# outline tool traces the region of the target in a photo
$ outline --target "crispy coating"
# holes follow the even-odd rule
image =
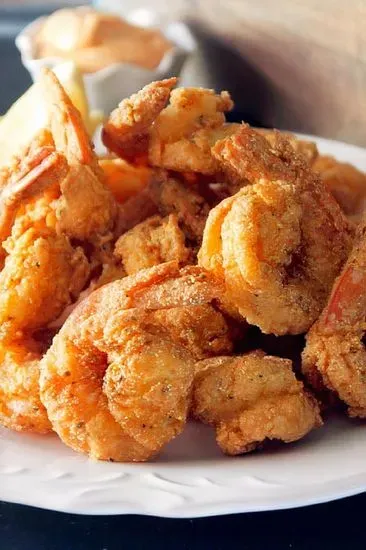
[[[2,243],[9,235],[17,213],[22,203],[31,197],[34,197],[41,194],[55,183],[60,182],[67,172],[67,166],[65,158],[50,147],[44,147],[35,152],[34,156],[27,158],[27,171],[24,165],[19,172],[14,172],[0,192],[0,243]]]
[[[102,136],[105,146],[122,158],[136,164],[148,161],[152,166],[179,171],[192,171],[210,175],[215,173],[216,165],[211,153],[211,148],[217,140],[222,139],[236,131],[239,126],[235,124],[225,124],[225,113],[233,108],[233,103],[227,91],[217,95],[213,90],[198,88],[179,88],[171,91],[176,82],[176,78],[152,83],[133,96],[122,101],[104,126]],[[170,104],[166,105],[170,97]]]
[[[177,88],[171,92],[169,105],[160,113],[152,129],[151,141],[158,137],[163,144],[168,143],[175,142],[182,138],[190,136],[194,132],[203,128],[219,128],[225,121],[225,117],[224,113],[232,109],[233,103],[228,92],[224,91],[217,95],[213,90],[201,88]]]
[[[43,69],[40,82],[42,87],[43,94],[49,113],[49,120],[52,137],[57,150],[65,155],[69,165],[89,165],[97,175],[101,173],[93,147],[79,112],[70,99],[54,73],[48,69]]]
[[[240,187],[256,182],[262,178],[267,179],[273,179],[286,181],[295,177],[291,168],[279,156],[277,149],[275,153],[268,140],[248,126],[243,124],[240,128],[234,135],[219,141],[212,148],[212,154],[216,159],[229,182]],[[283,150],[285,142],[290,146],[283,138],[280,143],[282,152],[288,152]],[[294,153],[292,149],[289,150]]]
[[[118,158],[105,158],[99,159],[99,163],[104,173],[104,181],[112,193],[118,203],[122,203],[139,193],[148,183],[151,177],[151,169],[146,166],[136,166],[128,163],[122,159]]]
[[[115,232],[117,238],[151,216],[158,214],[158,207],[152,195],[151,189],[151,185],[148,185],[137,194],[127,199],[124,203],[119,205]]]
[[[366,175],[350,164],[337,161],[335,158],[328,156],[319,156],[313,164],[313,170],[319,173],[324,183],[347,216],[357,223],[359,222],[366,207]]]
[[[20,236],[14,239],[10,237],[4,245],[8,254],[6,258],[4,267],[0,273],[0,339],[10,340],[19,338],[20,334],[45,326],[48,322],[57,317],[66,306],[73,301],[85,284],[89,275],[89,265],[84,253],[80,247],[73,248],[67,238],[62,235],[56,236],[46,231],[39,233],[33,228],[29,228]]]
[[[177,78],[172,78],[164,80],[153,82],[146,86],[137,93],[128,98],[124,99],[110,115],[108,121],[104,124],[102,134],[102,139],[105,146],[120,157],[126,160],[133,161],[140,156],[146,156],[148,149],[149,133],[149,129],[151,125],[156,119],[168,102],[171,90],[177,82]]]
[[[103,172],[99,165],[87,132],[82,121],[80,113],[74,106],[54,74],[49,69],[43,69],[41,83],[49,109],[51,130],[57,151],[64,155],[69,165],[68,173],[61,184],[61,196],[55,205],[60,231],[72,238],[83,240],[90,240],[97,234],[107,233],[113,227],[117,211],[115,201],[110,191],[103,183]]]
[[[35,348],[34,331],[44,328],[61,314],[64,309],[75,300],[88,281],[91,267],[83,249],[70,241],[69,237],[100,240],[100,233],[106,234],[114,224],[113,214],[114,202],[110,193],[104,186],[100,178],[102,174],[78,112],[74,107],[52,72],[44,71],[42,83],[49,106],[51,133],[46,130],[40,133],[35,142],[29,146],[23,158],[14,159],[11,169],[2,173],[1,211],[2,217],[2,239],[12,233],[2,244],[6,256],[0,276],[0,338],[4,347],[0,363],[1,383],[0,404],[1,410],[0,423],[17,429],[46,432],[50,427],[44,408],[40,406],[38,374],[41,351]]]
[[[209,211],[209,207],[204,198],[193,189],[172,178],[165,179],[164,175],[161,179],[157,178],[153,180],[151,187],[151,193],[154,201],[157,205],[160,214],[164,216],[174,213],[177,216],[179,223],[188,239],[195,244],[201,243],[204,228]]]
[[[295,153],[300,154],[308,161],[310,165],[317,161],[319,155],[316,143],[298,138],[293,134],[272,129],[258,129],[255,130],[265,137],[270,144],[274,152],[280,152],[282,147],[283,139],[290,143],[291,146]]]
[[[173,178],[168,177],[164,171],[155,173],[149,185],[138,194],[126,201],[119,209],[119,218],[117,224],[116,234],[121,235],[154,214],[159,214],[164,217],[173,214],[177,216],[178,222],[180,227],[183,231],[190,245],[196,246],[201,243],[204,228],[209,211],[209,206],[203,197],[193,189],[181,182]]]
[[[222,139],[236,131],[237,125],[225,125],[225,113],[233,108],[233,103],[227,91],[217,95],[213,90],[198,88],[179,88],[171,92],[170,103],[160,114],[151,128],[149,143],[149,161],[153,166],[179,171],[192,171],[210,175],[215,173],[216,167],[211,154],[211,148],[217,140]]]
[[[55,151],[55,146],[52,135],[49,129],[45,128],[40,130],[34,137],[29,144],[24,147],[10,160],[9,164],[0,167],[0,190],[2,190],[15,175],[20,179],[26,175],[32,168],[38,164],[37,157],[37,153],[45,148],[51,151]]]
[[[266,355],[258,351],[236,357],[218,357],[202,361],[196,365],[197,373],[194,384],[192,411],[196,418],[215,427],[217,440],[220,447],[226,454],[237,455],[251,451],[262,445],[267,440],[280,440],[287,443],[300,439],[312,430],[322,424],[318,405],[315,399],[305,391],[301,382],[297,381],[292,371],[290,361]]]
[[[337,394],[340,399],[346,403],[349,415],[357,417],[366,418],[366,353],[365,349],[366,313],[366,228],[365,219],[360,227],[358,236],[352,252],[340,275],[335,282],[328,302],[320,317],[308,333],[306,346],[303,353],[303,371],[310,382],[317,390],[321,390],[324,386]]]
[[[51,425],[48,419],[46,411],[40,399],[39,388],[39,363],[41,356],[41,351],[34,341],[27,341],[23,339],[6,346],[0,344],[0,424],[13,430],[40,433],[46,433],[51,431]]]
[[[230,349],[231,345],[223,316],[210,304],[223,291],[208,274],[196,267],[186,268],[180,271],[175,263],[166,263],[104,286],[93,293],[74,310],[54,340],[41,365],[41,397],[54,429],[65,443],[74,449],[99,459],[122,461],[141,461],[155,455],[163,445],[182,431],[187,418],[196,359],[206,355],[207,350]],[[213,333],[213,321],[210,330],[202,327],[199,342],[196,327],[187,322],[192,307],[197,318],[199,312],[198,305],[202,308],[205,320],[211,307],[213,317],[219,318],[217,335]],[[188,315],[183,315],[182,308],[186,308]],[[174,315],[174,309],[178,309],[178,315]]]
[[[217,141],[221,140],[237,131],[237,124],[224,124],[217,128],[203,128],[194,132],[191,136],[183,138],[176,142],[168,143],[159,149],[159,155],[157,152],[157,146],[152,142],[155,148],[151,151],[149,159],[151,164],[171,170],[182,172],[191,171],[215,178],[219,170],[211,149]]]
[[[123,344],[124,356],[122,362],[119,351],[109,353],[111,361],[105,375],[103,388],[108,400],[110,411],[123,430],[141,445],[149,455],[154,455],[165,444],[181,432],[186,422],[194,370],[194,359],[183,348],[156,335],[150,335],[143,329],[141,333],[133,334],[134,329],[129,327]]]
[[[226,161],[239,177],[246,177],[251,184],[243,187],[237,194],[223,201],[210,212],[206,225],[199,257],[199,264],[222,278],[227,286],[228,300],[249,323],[259,326],[263,332],[279,335],[288,333],[295,334],[305,332],[317,318],[326,301],[329,291],[347,256],[351,242],[350,230],[346,219],[323,185],[300,158],[295,156],[293,164],[289,164],[272,153],[267,141],[261,136],[244,125],[240,132],[219,146],[228,155]]]
[[[127,275],[131,275],[143,269],[169,261],[176,261],[181,264],[186,263],[190,256],[190,251],[185,245],[185,236],[178,224],[178,219],[176,215],[172,214],[164,218],[157,216],[151,217],[139,224],[129,231],[120,237],[116,243],[114,254],[121,260]]]
[[[64,308],[59,316],[47,324],[47,329],[58,330],[62,327],[66,320],[75,308],[95,290],[108,283],[121,279],[127,275],[122,265],[118,262],[108,261],[107,263],[103,264],[101,273],[90,280],[89,286],[80,292],[76,300]]]

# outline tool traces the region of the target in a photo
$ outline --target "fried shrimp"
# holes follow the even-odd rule
[[[18,172],[13,172],[14,176],[10,176],[0,192],[0,242],[3,242],[9,235],[18,210],[20,206],[25,200],[42,194],[42,192],[49,188],[52,183],[61,179],[66,175],[67,165],[65,158],[51,148],[44,147],[36,152],[32,157],[27,159],[27,164],[28,172],[24,167]]]
[[[186,268],[180,271],[175,263],[166,263],[104,286],[85,299],[72,313],[54,340],[52,345],[42,361],[41,372],[41,397],[54,429],[65,443],[74,449],[99,459],[121,461],[138,461],[145,460],[157,453],[163,445],[181,432],[185,424],[189,408],[195,361],[231,348],[228,328],[224,318],[211,303],[220,298],[222,290],[211,277],[198,267]]]
[[[349,416],[366,418],[366,353],[365,349],[366,315],[366,227],[365,219],[360,227],[358,236],[352,252],[340,275],[335,282],[328,302],[320,317],[308,333],[306,346],[303,355],[303,372],[316,389],[320,389],[324,386],[337,394],[340,399],[347,404]]]
[[[11,169],[2,171],[1,208],[1,226],[3,241],[2,248],[6,255],[0,275],[0,344],[3,350],[0,372],[2,379],[0,397],[0,422],[15,429],[44,432],[49,425],[45,409],[39,404],[39,363],[43,350],[38,349],[35,332],[56,320],[65,308],[75,301],[88,282],[92,268],[101,263],[103,254],[97,249],[113,238],[112,230],[115,220],[115,201],[101,179],[102,173],[79,115],[53,73],[45,70],[42,83],[49,104],[51,132],[44,130],[28,148],[23,158],[14,159]],[[9,378],[18,372],[16,382]],[[30,407],[24,406],[28,395]]]
[[[102,135],[103,142],[107,148],[125,160],[132,161],[136,160],[136,157],[146,156],[148,151],[149,133],[150,126],[156,119],[168,102],[171,90],[177,82],[177,78],[171,78],[165,80],[153,82],[129,98],[124,99],[111,114],[108,120],[104,125]]]
[[[39,362],[42,355],[41,346],[33,340],[25,341],[24,339],[6,346],[0,343],[0,424],[14,430],[32,432],[43,434],[52,430],[45,408],[41,402],[39,391]]]
[[[185,245],[185,236],[178,224],[178,219],[176,215],[171,214],[165,218],[158,216],[151,217],[139,224],[129,231],[120,237],[116,243],[114,254],[120,259],[125,270],[128,275],[134,274],[140,270],[170,261],[176,261],[181,264],[186,263],[190,256],[190,251]]]
[[[322,180],[344,212],[352,221],[358,223],[366,207],[366,175],[350,164],[337,161],[335,158],[328,156],[319,156],[313,164],[313,170],[319,173]]]
[[[203,197],[193,189],[190,188],[173,178],[167,178],[163,175],[153,180],[151,186],[151,195],[158,208],[159,213],[164,216],[174,213],[177,217],[180,224],[188,240],[195,245],[200,244],[202,237],[204,228],[209,211],[209,207]]]
[[[217,95],[213,90],[198,88],[179,88],[171,92],[170,103],[160,114],[151,128],[149,143],[149,161],[152,165],[167,169],[179,171],[192,171],[210,175],[215,173],[217,167],[211,154],[211,148],[217,140],[222,139],[236,131],[238,125],[225,124],[225,113],[233,108],[233,103],[227,91]]]
[[[116,214],[116,204],[110,191],[103,183],[103,172],[99,165],[80,115],[78,111],[74,106],[52,71],[44,69],[41,82],[49,108],[51,130],[57,151],[63,154],[68,162],[69,170],[61,185],[61,195],[55,206],[60,231],[70,237],[82,240],[92,240],[95,235],[105,234],[113,228]]]
[[[40,130],[28,144],[19,151],[17,155],[13,156],[9,163],[1,167],[0,168],[0,191],[12,181],[14,180],[14,174],[19,181],[21,179],[36,166],[39,164],[40,160],[47,156],[47,152],[51,153],[51,152],[55,151],[55,146],[51,132],[45,128]]]
[[[89,275],[89,265],[84,253],[80,247],[73,248],[67,238],[62,235],[56,236],[46,230],[42,233],[30,228],[17,239],[9,238],[6,243],[5,248],[8,254],[5,260],[4,267],[0,273],[0,340],[10,340],[18,338],[22,332],[28,332],[44,326],[59,315],[65,307],[75,299],[85,284]]]
[[[300,154],[308,161],[310,165],[317,161],[319,155],[316,143],[310,141],[297,138],[294,134],[283,132],[273,129],[258,129],[255,130],[265,137],[275,152],[281,149],[283,140],[287,141],[291,146],[295,153]]]
[[[295,155],[293,164],[274,155],[266,139],[244,125],[240,132],[213,147],[216,155],[221,158],[225,170],[234,174],[236,178],[245,178],[252,184],[244,186],[236,195],[223,201],[210,212],[205,228],[202,245],[199,255],[199,264],[219,276],[225,281],[229,301],[249,323],[257,325],[265,333],[273,333],[277,335],[302,333],[306,331],[316,319],[325,303],[334,280],[346,259],[350,246],[351,238],[348,224],[339,207],[305,162]]]
[[[163,217],[173,214],[177,217],[178,223],[186,238],[188,246],[197,247],[201,242],[204,228],[209,211],[209,206],[201,195],[194,190],[175,179],[167,176],[165,172],[159,171],[153,174],[150,184],[139,193],[120,206],[119,211],[119,218],[116,231],[117,235],[121,235],[154,214],[158,214]]]
[[[40,400],[39,389],[39,362],[44,350],[33,338],[34,331],[45,326],[48,321],[58,316],[65,307],[76,297],[87,281],[89,274],[89,265],[81,247],[72,247],[67,237],[55,234],[52,228],[53,214],[46,196],[21,207],[13,226],[11,235],[3,244],[4,250],[7,254],[0,277],[0,424],[15,430],[43,433],[51,430],[46,411]],[[46,219],[51,224],[49,228]]]
[[[210,149],[216,141],[234,133],[240,126],[236,124],[225,124],[225,113],[233,108],[233,103],[227,91],[217,94],[212,90],[200,88],[179,88],[172,91],[176,78],[152,83],[130,98],[123,100],[104,126],[102,137],[106,147],[122,158],[131,162],[138,163],[143,159],[153,166],[178,171],[191,171],[211,175],[216,172],[216,165]]]
[[[296,379],[291,368],[291,361],[266,355],[262,352],[257,351],[236,357],[218,357],[205,360],[196,365],[197,372],[194,383],[192,413],[198,419],[215,427],[217,441],[223,452],[229,455],[236,455],[249,452],[259,447],[268,440],[280,440],[287,443],[299,440],[315,428],[322,425],[318,404],[311,394],[305,391],[302,383]]]

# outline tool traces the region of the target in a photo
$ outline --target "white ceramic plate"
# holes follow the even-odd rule
[[[0,428],[0,499],[54,510],[86,514],[118,514],[133,513],[171,517],[191,517],[286,508],[318,503],[362,492],[366,489],[366,424],[336,417],[304,440],[295,444],[284,446],[277,450],[233,458],[222,456],[215,443],[212,429],[202,425],[190,424],[182,435],[166,447],[164,453],[154,462],[143,464],[95,463],[67,448],[54,436],[47,437],[18,434]],[[366,150],[334,141],[316,139],[322,153],[330,153],[342,160],[347,160],[366,172]]]

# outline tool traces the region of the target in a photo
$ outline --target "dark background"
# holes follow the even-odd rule
[[[366,495],[361,495],[341,501],[299,509],[292,510],[186,520],[177,520],[148,517],[130,516],[97,517],[63,514],[10,504],[0,504],[0,546],[2,550],[152,550],[233,550],[237,548],[241,550],[329,550],[364,550],[366,546],[365,526],[363,522],[366,503]]]
[[[243,550],[275,550],[279,549],[306,550],[348,549],[355,550],[366,548],[366,534],[363,520],[366,507],[366,494],[336,502],[294,510],[186,520],[175,520],[149,517],[129,516],[101,517],[72,515],[46,511],[14,504],[0,503],[0,550],[94,550],[134,549],[219,550],[239,548]],[[25,24],[40,15],[40,7],[14,7],[0,8],[0,61],[1,79],[0,112],[4,113],[11,104],[30,84],[30,78],[22,66],[14,42],[14,37]],[[50,8],[42,8],[42,12],[51,11]]]

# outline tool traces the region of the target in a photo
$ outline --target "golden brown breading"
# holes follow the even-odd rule
[[[2,171],[1,199],[2,203],[2,238],[12,233],[2,244],[2,250],[7,253],[0,276],[0,338],[2,347],[0,365],[1,384],[0,393],[0,422],[19,430],[46,431],[49,427],[45,411],[39,405],[39,392],[38,375],[41,350],[37,348],[35,330],[46,329],[48,324],[56,319],[66,307],[76,300],[88,281],[92,268],[101,268],[101,245],[112,238],[116,207],[113,197],[101,180],[103,176],[79,113],[52,72],[45,70],[41,80],[50,113],[51,135],[48,130],[41,132],[27,150],[26,157],[14,160],[11,171]],[[34,409],[24,406],[27,396]],[[100,260],[96,267],[95,260],[99,253]],[[11,378],[16,374],[17,380]]]
[[[108,120],[103,127],[102,137],[104,145],[120,157],[130,161],[134,161],[141,156],[145,156],[148,152],[149,130],[151,125],[168,102],[171,90],[177,81],[176,77],[164,80],[153,82],[146,86],[141,90],[129,98],[124,99],[110,115]]]
[[[205,224],[209,211],[209,207],[204,198],[193,189],[177,180],[173,178],[168,177],[164,171],[154,173],[151,183],[139,193],[132,197],[119,207],[119,216],[117,224],[116,235],[121,235],[154,214],[159,214],[164,217],[172,214],[176,215],[180,227],[191,245],[195,246],[200,244]]]
[[[163,175],[154,179],[151,186],[151,195],[158,208],[159,213],[163,216],[170,214],[175,214],[182,229],[189,240],[194,244],[198,244],[201,242],[204,228],[209,211],[209,207],[204,198],[193,189],[172,178],[167,178]]]
[[[357,223],[359,222],[366,207],[366,175],[350,164],[337,161],[335,158],[328,156],[319,156],[313,165],[313,170],[319,173],[324,183],[347,216]]]
[[[55,142],[56,150],[65,156],[69,166],[68,174],[61,184],[61,196],[55,205],[60,231],[72,238],[83,240],[89,240],[98,234],[105,234],[113,228],[117,211],[116,204],[111,192],[103,183],[103,172],[99,165],[87,132],[82,121],[80,113],[74,106],[52,71],[44,68],[41,83],[48,106],[52,136]]]
[[[157,216],[152,217],[139,224],[129,231],[120,237],[116,243],[114,253],[121,261],[127,275],[131,275],[143,269],[169,261],[176,261],[181,264],[186,263],[190,256],[190,251],[185,245],[185,238],[184,234],[178,225],[178,219],[176,215],[172,214],[164,218]]]
[[[54,340],[41,365],[41,396],[54,429],[65,443],[75,449],[100,459],[122,461],[141,461],[155,455],[163,445],[183,430],[188,412],[196,360],[220,350],[231,350],[228,328],[223,317],[211,304],[222,292],[221,285],[217,285],[212,277],[196,266],[179,270],[175,262],[160,265],[102,287],[85,299],[72,313]],[[210,314],[216,320],[208,322]]]
[[[67,305],[75,299],[87,281],[89,274],[89,265],[84,253],[80,247],[73,248],[66,236],[61,235],[57,236],[46,230],[42,233],[37,232],[33,227],[15,239],[9,238],[4,245],[7,255],[4,267],[0,273],[0,339],[5,340],[18,339],[22,333],[46,326],[48,322],[57,317]]]
[[[19,172],[13,172],[0,192],[0,244],[9,236],[19,207],[28,199],[40,195],[54,184],[59,184],[66,175],[67,171],[67,166],[66,159],[60,154],[50,147],[45,147],[36,151],[34,157],[27,157],[27,168],[23,164]]]
[[[366,229],[365,219],[360,227],[354,248],[340,275],[335,282],[328,302],[320,317],[310,330],[307,336],[307,341],[303,356],[303,371],[310,382],[317,390],[325,387],[335,392],[341,400],[347,404],[349,415],[366,418],[366,353],[365,349],[366,313]]]
[[[272,147],[274,152],[281,151],[282,144],[284,139],[290,144],[295,153],[303,155],[306,160],[307,160],[311,166],[317,159],[319,154],[316,143],[298,138],[293,134],[287,132],[283,132],[275,129],[269,129],[257,128],[256,131],[265,137]]]
[[[245,355],[236,357],[218,357],[202,361],[196,365],[197,372],[194,383],[192,412],[195,417],[215,427],[218,444],[225,453],[231,455],[246,453],[259,447],[267,440],[280,440],[287,443],[298,440],[322,423],[317,402],[309,393],[305,391],[301,382],[297,381],[292,371],[290,361],[266,355],[262,352],[252,352]]]
[[[35,342],[21,338],[21,340],[5,346],[0,343],[0,364],[1,368],[0,385],[0,424],[12,430],[40,433],[46,433],[52,430],[45,408],[41,402],[39,391],[39,363],[42,355],[40,347]]]
[[[198,88],[179,88],[172,91],[169,104],[160,114],[151,128],[149,142],[149,161],[152,165],[167,169],[179,171],[193,171],[211,175],[215,173],[216,166],[210,150],[216,141],[230,135],[236,131],[237,125],[225,125],[225,113],[233,107],[233,103],[227,91],[216,95],[213,90]]]
[[[201,250],[198,255],[200,265],[218,275],[226,282],[228,300],[249,323],[259,326],[264,333],[295,334],[305,332],[316,319],[325,303],[332,285],[348,254],[351,244],[351,233],[350,228],[338,205],[332,198],[322,183],[312,172],[307,163],[295,156],[293,164],[285,162],[273,154],[266,139],[244,125],[240,132],[214,147],[227,153],[224,162],[241,178],[246,178],[252,185],[246,185],[235,195],[223,201],[210,212],[205,228]]]
[[[211,175],[215,173],[216,165],[210,150],[216,141],[234,133],[240,125],[232,124],[225,124],[225,113],[233,107],[233,103],[227,91],[217,95],[213,90],[198,88],[181,88],[171,91],[176,82],[176,78],[152,83],[127,99],[123,100],[104,126],[102,137],[106,147],[122,158],[134,163],[149,162],[152,166],[179,171],[193,171]],[[170,104],[166,106],[170,95]]]

